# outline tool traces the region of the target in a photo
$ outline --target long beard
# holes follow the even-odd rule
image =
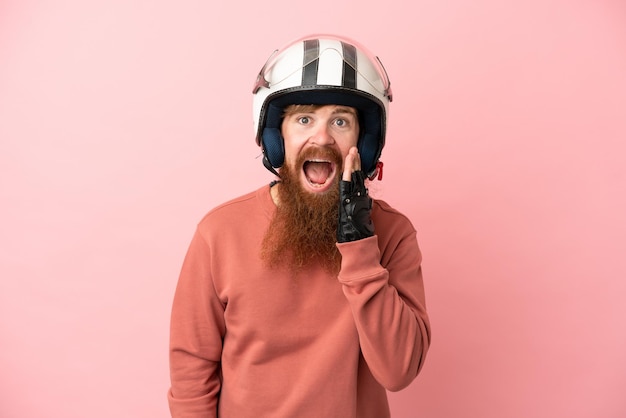
[[[299,169],[303,168],[304,161],[311,157],[311,152],[306,152],[301,155],[293,168],[286,164],[280,170],[281,183],[278,190],[279,204],[263,240],[261,256],[271,267],[285,266],[297,274],[304,268],[315,264],[320,265],[331,274],[338,274],[341,258],[336,245],[336,232],[338,216],[338,204],[339,194],[338,187],[339,175],[335,175],[335,185],[325,193],[315,194],[304,190],[299,181]],[[340,169],[342,163],[341,154],[331,149],[325,149],[325,156],[333,159]],[[320,155],[320,150],[315,150],[316,155]]]

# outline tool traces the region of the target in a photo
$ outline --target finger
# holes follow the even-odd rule
[[[348,153],[345,159],[344,164],[344,168],[342,178],[342,180],[347,181],[351,181],[351,176],[353,172],[360,169],[360,158],[356,147],[352,147]]]
[[[353,171],[354,161],[354,156],[350,154],[348,154],[345,159],[344,163],[344,167],[342,176],[342,180],[345,181],[351,181],[351,175]]]
[[[356,171],[361,170],[361,163],[360,154],[358,153],[358,149],[355,147],[351,148],[353,149],[355,154],[354,171]]]

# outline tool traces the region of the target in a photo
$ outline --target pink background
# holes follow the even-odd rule
[[[626,414],[626,284],[625,243],[626,5],[622,0],[440,1],[251,1],[5,0],[0,2],[0,410],[2,418],[167,417],[169,306],[180,266],[196,222],[211,207],[269,181],[273,177],[262,167],[252,135],[251,88],[255,75],[273,48],[310,32],[335,32],[361,40],[380,56],[391,76],[394,93],[383,179],[372,191],[406,213],[418,228],[434,337],[429,359],[420,377],[408,389],[390,396],[394,417],[454,418],[623,418]]]

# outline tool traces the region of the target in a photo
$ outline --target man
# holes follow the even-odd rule
[[[173,304],[171,324],[170,364],[172,384],[168,396],[172,417],[389,418],[386,390],[395,391],[406,387],[421,370],[430,341],[430,327],[425,306],[420,254],[413,226],[407,218],[384,202],[369,198],[365,178],[374,179],[381,168],[379,160],[384,143],[388,106],[391,99],[390,85],[380,61],[355,42],[334,36],[312,36],[296,41],[270,57],[254,85],[254,113],[257,142],[263,149],[265,166],[280,179],[215,208],[200,221],[184,261]]]

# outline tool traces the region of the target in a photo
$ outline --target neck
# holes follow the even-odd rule
[[[280,199],[279,198],[279,190],[280,184],[281,183],[277,182],[271,187],[270,188],[270,194],[273,201],[276,206],[279,206]]]

